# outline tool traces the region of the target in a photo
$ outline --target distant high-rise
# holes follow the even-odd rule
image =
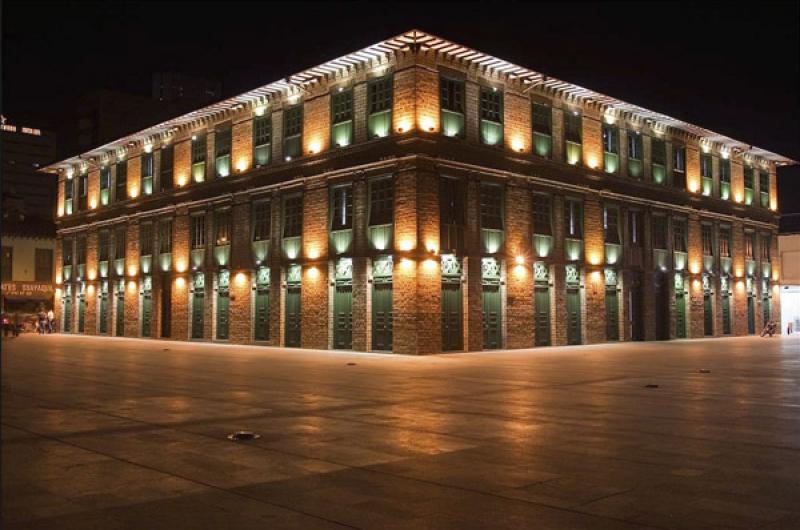
[[[56,179],[37,170],[56,160],[56,137],[54,133],[36,128],[11,123],[7,121],[6,117],[2,117],[2,206],[4,211],[12,209],[27,215],[35,215],[52,220],[55,215]]]

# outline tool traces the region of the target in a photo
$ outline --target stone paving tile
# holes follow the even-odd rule
[[[739,528],[800,529],[800,387],[800,340],[744,338],[664,343],[619,344],[420,357],[65,336],[24,336],[2,344],[2,527],[17,529],[108,529],[241,528],[485,529],[656,528],[668,530]],[[263,438],[246,444],[227,441],[226,434],[240,429],[256,430]]]

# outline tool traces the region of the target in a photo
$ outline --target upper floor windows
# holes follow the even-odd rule
[[[352,185],[348,185],[338,186],[331,188],[331,231],[352,229],[353,204]]]
[[[667,218],[663,215],[654,215],[652,218],[652,245],[653,249],[663,250],[667,250]]]
[[[353,90],[348,90],[340,89],[331,95],[331,142],[334,147],[345,147],[349,145],[353,142]]]
[[[709,223],[702,223],[701,226],[702,246],[703,256],[713,256],[713,226]]]
[[[201,249],[205,248],[206,240],[206,224],[205,222],[206,218],[205,214],[200,214],[190,216],[190,245],[193,250]]]
[[[720,226],[719,231],[719,237],[718,241],[719,255],[720,257],[729,258],[733,255],[731,254],[732,246],[732,239],[731,228],[728,226]]]
[[[582,203],[576,199],[566,199],[564,205],[564,223],[565,237],[573,239],[583,239],[583,212]]]
[[[107,230],[99,230],[98,233],[98,244],[97,242],[98,250],[98,261],[103,262],[109,260],[110,252],[110,232]]]
[[[503,230],[503,210],[502,206],[503,202],[503,190],[501,186],[494,184],[481,184],[480,203],[480,225],[482,229]]]
[[[287,161],[302,155],[303,113],[303,105],[296,105],[285,110],[283,115],[284,135],[284,156]]]
[[[760,251],[760,259],[767,262],[770,261],[770,257],[771,237],[769,234],[762,234],[760,239],[760,243],[759,247]]]
[[[214,212],[214,223],[215,245],[218,246],[231,245],[231,212],[229,208],[222,208],[224,209],[219,209]]]
[[[173,224],[171,219],[162,219],[159,223],[159,252],[162,254],[166,254],[171,253],[172,249],[173,229],[172,231]]]
[[[639,247],[643,246],[642,227],[643,229],[642,212],[637,210],[629,210],[628,237],[628,241],[631,247]]]
[[[440,80],[440,92],[441,126],[444,135],[452,137],[463,137],[465,133],[465,88],[464,81],[441,77]]]
[[[384,225],[393,223],[393,207],[394,203],[393,186],[393,180],[390,178],[381,178],[370,181],[369,222],[369,226]]]
[[[753,201],[754,191],[754,169],[746,164],[743,169],[744,169],[744,201],[745,205],[751,205]]]
[[[85,235],[79,235],[76,240],[76,265],[85,265],[87,260],[87,239]]]
[[[533,195],[533,233],[539,235],[552,235],[552,205],[551,196],[537,193]]]
[[[168,190],[173,188],[173,156],[174,150],[172,145],[161,147],[160,153],[159,174],[159,182],[161,190]]]
[[[100,204],[104,206],[109,204],[110,200],[111,188],[111,169],[109,166],[105,166],[100,169]]]
[[[192,137],[191,150],[191,154],[192,166],[191,170],[192,174],[192,180],[196,183],[204,182],[206,173],[207,139],[205,134],[200,134]]]
[[[770,192],[770,177],[768,171],[759,171],[759,193],[760,199],[759,203],[762,208],[768,208],[770,204],[769,194]]]
[[[720,199],[729,200],[731,191],[731,169],[730,160],[724,158],[719,160]]]
[[[62,266],[69,266],[73,264],[73,253],[74,239],[62,239]]]
[[[503,93],[495,88],[491,87],[481,87],[480,91],[479,108],[479,117],[480,137],[483,144],[490,145],[501,145],[503,140]]]
[[[606,206],[604,209],[603,225],[604,229],[604,242],[607,244],[621,244],[621,229],[619,219],[619,209],[615,206]]]
[[[656,138],[651,138],[651,173],[653,182],[660,184],[664,184],[666,181],[666,144],[664,140]]]
[[[641,178],[643,174],[643,157],[644,153],[643,148],[643,140],[641,134],[637,131],[629,131],[627,137],[627,154],[628,176],[635,178]]]
[[[118,226],[114,232],[114,251],[113,260],[124,260],[126,255],[127,243],[127,230],[125,226]]]
[[[271,156],[272,132],[272,123],[271,116],[267,115],[253,117],[253,155],[254,165],[256,168],[264,166],[269,163]]]
[[[393,78],[390,74],[376,79],[370,80],[367,86],[367,99],[368,121],[367,126],[369,139],[387,137],[391,131],[392,113],[393,86]]]
[[[687,223],[685,219],[673,218],[672,222],[673,244],[673,251],[680,252],[687,252],[687,248],[688,244],[687,239]]]
[[[140,224],[140,234],[139,251],[141,256],[149,256],[153,254],[154,240],[154,228],[152,223],[149,222]]]
[[[303,201],[302,195],[297,194],[284,198],[283,235],[284,238],[291,237],[298,237],[302,236],[303,213]]]
[[[154,165],[154,156],[152,152],[148,153],[144,152],[141,157],[142,185],[142,193],[145,195],[149,195],[153,193]]]
[[[121,201],[127,199],[127,161],[124,160],[117,163],[115,167],[115,186],[114,201]]]
[[[83,172],[85,173],[78,175],[77,179],[78,191],[78,210],[86,210],[88,206],[88,173]]]
[[[711,155],[707,154],[701,154],[700,159],[701,189],[702,195],[707,196],[711,196],[713,187],[713,168]]]
[[[534,102],[532,106],[533,141],[534,153],[541,157],[550,158],[552,154],[552,107],[546,103]]]
[[[617,173],[619,168],[619,129],[612,125],[604,124],[602,129],[603,139],[604,161],[604,171],[607,173]]]
[[[253,203],[253,222],[252,241],[263,241],[271,239],[271,203],[267,200],[261,200]]]
[[[465,199],[461,182],[455,178],[442,177],[440,181],[440,244],[442,252],[456,252],[463,249],[463,232],[465,221]]]
[[[582,159],[582,116],[576,112],[564,111],[564,125],[565,157],[567,164],[576,165],[580,163]]]
[[[750,260],[755,260],[755,232],[751,230],[744,230],[744,237],[745,259]]]
[[[673,145],[672,153],[673,163],[673,171],[672,182],[674,187],[682,189],[686,189],[686,147],[679,145]]]
[[[231,171],[231,159],[232,127],[229,125],[217,130],[215,134],[215,168],[217,177],[226,177],[230,175]]]

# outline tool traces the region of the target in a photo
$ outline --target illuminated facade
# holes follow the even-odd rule
[[[756,333],[765,319],[779,319],[778,285],[776,166],[795,162],[696,126],[543,75],[418,31],[411,31],[355,53],[169,121],[46,168],[59,177],[57,272],[59,321],[67,332],[416,354],[454,351]]]

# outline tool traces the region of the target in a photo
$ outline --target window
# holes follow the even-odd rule
[[[13,248],[9,246],[2,246],[2,281],[7,282],[12,280],[13,268]]]
[[[701,223],[702,246],[703,254],[705,256],[713,256],[713,228],[711,224],[707,223]]]
[[[331,95],[331,121],[332,125],[331,134],[331,144],[337,147],[345,147],[351,144],[353,140],[353,91],[340,89]]]
[[[582,118],[579,113],[566,111],[564,114],[564,125],[565,157],[568,164],[575,165],[581,162],[582,158],[581,148],[582,138]]]
[[[98,260],[102,262],[109,260],[110,250],[110,234],[108,230],[100,230],[98,233]]]
[[[672,155],[673,153],[673,187],[686,189],[686,150],[684,146],[673,146]]]
[[[159,252],[162,254],[167,254],[172,252],[172,242],[173,236],[172,223],[172,219],[164,219],[159,222]]]
[[[617,173],[619,166],[619,130],[614,126],[613,126],[604,123],[602,132],[603,136],[604,162],[604,171],[607,173]]]
[[[303,220],[302,199],[302,195],[294,195],[296,196],[287,197],[284,202],[284,218],[283,237],[298,237],[302,235],[302,224]]]
[[[87,256],[87,243],[86,236],[78,236],[76,240],[76,265],[85,265]]]
[[[485,87],[481,87],[480,91],[479,112],[481,141],[487,145],[501,145],[503,137],[503,93],[495,88]]]
[[[254,151],[253,155],[255,167],[260,167],[269,163],[271,156],[272,125],[271,116],[256,116],[253,121],[253,141]]]
[[[65,179],[64,182],[64,210],[66,215],[71,215],[73,212],[73,200],[74,184],[73,180]]]
[[[271,202],[264,200],[253,203],[253,230],[252,237],[253,241],[260,241],[269,240],[271,237]]]
[[[194,182],[199,183],[205,180],[207,150],[207,138],[205,134],[200,134],[192,136],[191,146],[192,168],[192,178]]]
[[[455,252],[463,249],[463,229],[465,222],[464,217],[465,213],[463,187],[458,179],[442,177],[440,181],[440,247],[443,252]]]
[[[191,216],[190,230],[191,242],[191,249],[203,249],[205,246],[206,237],[205,228],[205,215],[203,214]]]
[[[753,201],[754,191],[754,168],[744,165],[744,201],[745,205],[751,205]]]
[[[367,85],[367,129],[370,138],[382,138],[389,135],[389,133],[392,129],[392,76],[385,76],[380,78],[371,80]]]
[[[393,206],[394,202],[393,189],[393,180],[390,178],[383,178],[370,181],[369,226],[389,224],[393,223]]]
[[[582,205],[580,201],[573,199],[566,199],[564,207],[565,223],[565,237],[575,239],[582,239],[583,218]]]
[[[770,251],[771,239],[769,234],[762,234],[761,236],[759,248],[760,252],[760,259],[767,262],[770,261]]]
[[[74,241],[71,239],[64,239],[62,242],[62,262],[63,266],[69,266],[73,264],[73,245]]]
[[[168,190],[173,188],[173,158],[174,150],[172,145],[161,148],[160,153],[159,176],[161,190]]]
[[[629,131],[627,138],[627,142],[628,150],[627,154],[628,158],[628,176],[635,178],[641,178],[643,173],[643,140],[641,134],[637,131]]]
[[[231,172],[231,151],[232,129],[230,125],[216,130],[215,137],[215,168],[217,176],[223,178],[229,176]]]
[[[114,260],[124,260],[126,255],[126,245],[127,233],[126,228],[124,226],[116,228],[114,236]]]
[[[629,241],[631,246],[635,247],[639,247],[643,245],[642,236],[642,212],[634,210],[629,211]]]
[[[552,235],[552,204],[550,196],[541,194],[533,194],[533,226],[535,234],[544,235]]]
[[[686,219],[677,219],[673,218],[672,224],[673,240],[673,251],[682,252],[687,252],[687,236]]]
[[[283,115],[284,121],[284,155],[287,161],[295,157],[301,156],[302,152],[302,145],[301,145],[303,126],[303,109],[302,105],[296,105],[285,110]]]
[[[665,216],[661,215],[657,215],[652,217],[653,243],[653,249],[667,250],[667,220]]]
[[[352,185],[340,186],[331,188],[331,210],[331,230],[342,230],[352,228]]]
[[[731,231],[730,227],[726,226],[720,226],[719,231],[719,238],[718,242],[719,248],[719,253],[720,257],[730,258],[731,256],[732,243],[731,240]]]
[[[500,186],[491,184],[481,184],[480,203],[480,209],[481,219],[480,217],[481,228],[486,229],[503,230],[502,209],[502,189]]]
[[[465,102],[465,87],[463,81],[442,77],[440,79],[440,97],[441,119],[442,132],[445,136],[456,137],[463,137],[465,130],[464,122]]]
[[[121,201],[127,199],[127,161],[121,161],[116,164],[115,200],[116,201]]]
[[[153,153],[147,153],[143,153],[141,158],[142,164],[142,192],[144,195],[148,195],[152,194],[153,190],[154,164],[154,157]]]
[[[53,277],[53,249],[43,249],[37,248],[35,251],[35,281],[40,282],[51,282]]]
[[[534,138],[534,151],[537,155],[546,158],[550,158],[552,151],[552,109],[547,103],[534,102],[532,119]]]
[[[713,185],[713,168],[711,155],[705,154],[701,154],[700,161],[700,167],[702,186],[701,191],[704,196],[711,196]]]
[[[727,159],[721,159],[719,164],[720,176],[719,174],[720,182],[720,198],[724,200],[730,200],[731,176],[731,172],[730,161]]]
[[[651,139],[651,149],[652,181],[658,184],[664,184],[666,180],[666,145],[664,141],[656,138]]]
[[[103,205],[108,205],[110,201],[111,175],[111,171],[110,167],[106,166],[101,168],[100,173],[100,203]]]
[[[153,254],[154,238],[154,229],[152,223],[149,222],[140,224],[140,256],[149,256]]]
[[[230,209],[225,209],[223,210],[216,210],[214,217],[215,243],[216,246],[222,246],[231,244],[231,240]]]
[[[748,260],[754,260],[755,244],[755,232],[751,231],[745,230],[744,234],[745,252],[745,258]]]
[[[619,208],[612,206],[606,206],[604,209],[604,216],[603,218],[605,243],[610,244],[621,244],[621,240],[619,218]]]
[[[85,173],[78,176],[77,180],[78,184],[78,210],[86,210],[88,206],[88,175],[89,174]]]
[[[762,170],[759,174],[759,186],[760,202],[760,206],[764,208],[769,208],[770,177],[768,172]]]

